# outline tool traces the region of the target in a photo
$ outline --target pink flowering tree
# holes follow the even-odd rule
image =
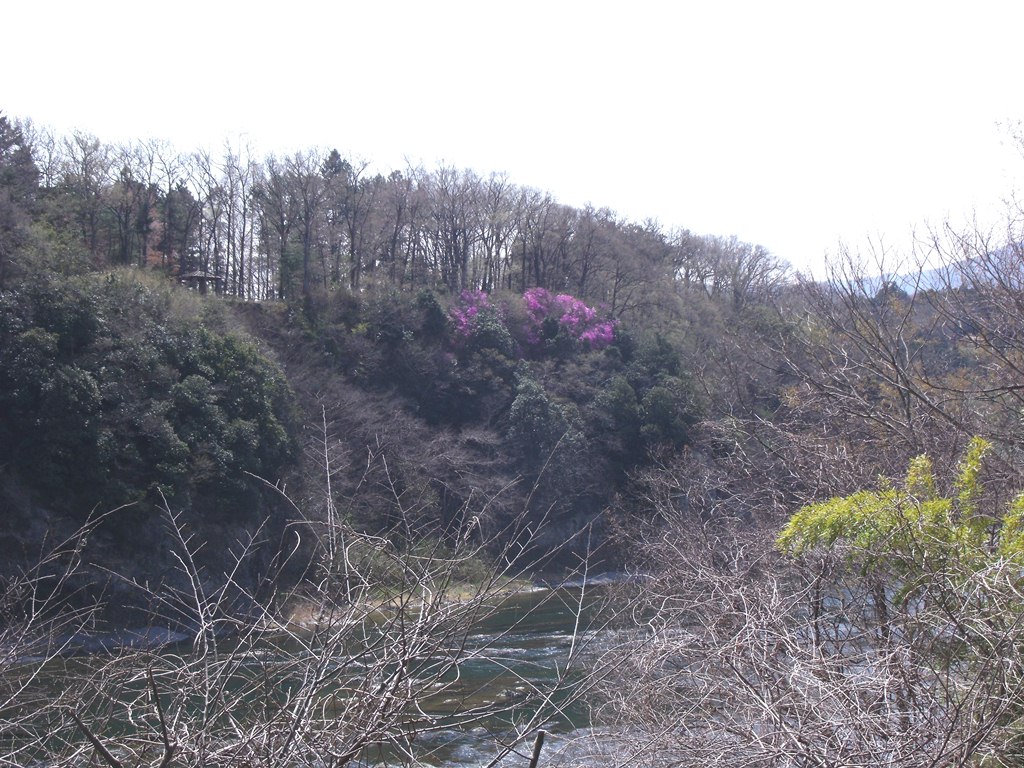
[[[490,308],[489,294],[479,290],[462,290],[458,302],[451,308],[450,313],[456,336],[464,340],[468,339],[472,336],[480,314]]]
[[[568,294],[553,294],[542,288],[531,288],[522,295],[522,310],[492,304],[487,293],[477,290],[464,290],[450,309],[450,316],[455,342],[460,348],[489,347],[514,355],[515,343],[509,333],[509,324],[519,325],[515,317],[522,318],[522,327],[512,331],[524,349],[538,351],[551,348],[552,344],[566,344],[561,348],[596,350],[603,349],[614,340],[614,320],[600,317],[597,311],[580,300]]]
[[[457,348],[465,352],[484,349],[496,350],[507,357],[517,357],[516,345],[507,328],[502,308],[491,303],[487,293],[477,290],[464,290],[450,311],[454,339]]]
[[[614,339],[614,320],[599,317],[597,311],[580,300],[568,294],[552,294],[544,288],[531,288],[522,295],[527,317],[525,336],[528,346],[538,346],[548,339],[554,339],[560,332],[591,350],[601,349],[609,345]]]

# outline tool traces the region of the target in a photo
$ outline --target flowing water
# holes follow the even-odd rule
[[[564,701],[570,695],[573,675],[566,681],[564,672],[571,657],[582,675],[595,658],[595,645],[600,641],[602,630],[596,628],[601,620],[598,610],[602,598],[590,591],[582,600],[579,587],[523,593],[511,598],[493,615],[477,627],[471,637],[469,660],[460,665],[459,688],[446,691],[442,699],[425,703],[428,714],[457,716],[456,708],[467,706],[508,705],[504,713],[472,727],[440,731],[427,737],[424,762],[435,765],[486,766],[494,759],[510,730],[536,713],[536,699],[531,692],[555,690],[562,683],[567,689],[555,694],[551,715],[542,721],[550,750],[573,735],[587,733],[592,724],[587,698]],[[526,733],[516,750],[500,763],[504,766],[527,765],[536,730]],[[474,650],[487,648],[477,659]]]
[[[543,755],[548,758],[575,736],[586,735],[593,724],[586,697],[575,698],[573,685],[585,679],[586,669],[598,658],[596,649],[610,633],[599,626],[604,620],[600,590],[588,589],[585,594],[579,587],[527,591],[504,598],[500,607],[471,629],[459,666],[437,687],[438,693],[420,702],[424,717],[434,725],[415,736],[412,745],[417,761],[434,766],[488,766],[517,735],[516,748],[501,761],[502,768],[527,764],[538,726],[549,734]],[[53,674],[52,683],[63,686],[69,666],[87,671],[103,663],[104,653],[80,656],[58,665],[64,672]],[[359,762],[368,766],[406,762],[408,757],[384,747],[365,751]],[[274,669],[272,644],[257,652],[264,670]],[[466,710],[489,710],[488,716],[465,723]],[[553,697],[544,701],[544,694],[554,691]],[[544,759],[543,765],[551,765],[554,760]]]

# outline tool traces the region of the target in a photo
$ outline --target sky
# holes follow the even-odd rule
[[[5,5],[0,16],[5,32],[0,50],[0,112],[63,132],[82,130],[110,143],[146,138],[168,139],[182,152],[247,142],[259,152],[283,153],[315,147],[334,148],[381,171],[419,164],[505,173],[517,184],[547,191],[564,204],[608,207],[627,219],[758,243],[799,270],[820,273],[825,259],[840,250],[909,249],[914,237],[943,223],[997,225],[1024,175],[1024,161],[1014,138],[1024,111],[1018,38],[1024,26],[1024,2],[867,1],[831,2],[634,0],[623,2],[560,0],[395,0],[252,2],[179,0],[175,3],[36,0]]]

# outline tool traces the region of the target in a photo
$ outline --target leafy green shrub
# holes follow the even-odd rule
[[[247,473],[276,479],[294,450],[289,434],[290,394],[282,374],[248,341],[230,332],[211,329],[183,309],[173,291],[154,287],[122,272],[65,280],[43,277],[3,295],[0,305],[0,354],[6,362],[0,371],[0,460],[18,472],[30,486],[85,511],[98,503],[113,505],[146,498],[157,491],[183,502],[202,498],[209,509],[240,509],[252,502],[253,484]],[[195,299],[181,297],[181,302],[190,306]]]
[[[667,378],[660,384],[649,389],[644,396],[640,405],[640,412],[642,424],[640,430],[642,438],[648,445],[669,444],[678,447],[687,441],[689,427],[693,422],[694,416],[684,383],[677,379]]]
[[[416,305],[421,313],[421,330],[424,336],[429,339],[440,339],[445,336],[448,326],[446,313],[434,291],[423,289],[416,295]]]

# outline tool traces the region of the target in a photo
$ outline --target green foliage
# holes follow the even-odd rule
[[[480,309],[479,313],[476,317],[472,327],[472,331],[466,343],[465,351],[471,353],[492,350],[504,357],[512,359],[516,357],[516,345],[499,310],[495,307],[489,306]]]
[[[527,374],[521,373],[516,376],[516,396],[512,403],[509,416],[508,438],[519,453],[531,463],[542,463],[568,430],[568,423],[561,408],[552,402],[538,382]]]
[[[976,436],[971,440],[951,480],[943,484],[926,455],[912,459],[902,483],[881,482],[878,490],[867,490],[801,508],[788,522],[776,540],[780,550],[799,559],[812,555],[840,556],[824,566],[812,559],[813,599],[806,612],[815,622],[807,636],[815,639],[815,659],[822,658],[821,647],[846,668],[842,673],[861,687],[863,668],[894,657],[905,659],[891,689],[907,688],[907,693],[895,693],[905,723],[919,711],[936,711],[960,728],[959,717],[990,741],[984,765],[1018,765],[1010,756],[1020,754],[1020,667],[1024,541],[1021,530],[1024,502],[1020,496],[1002,510],[986,494],[982,479],[992,444]],[[917,707],[930,696],[936,702],[928,709]],[[865,651],[871,661],[850,663]],[[842,633],[828,629],[840,625]]]
[[[518,360],[519,346],[510,331],[522,320],[508,306],[501,309],[482,293],[460,298],[455,327],[463,329],[453,365],[441,366],[411,378],[409,393],[420,405],[420,411],[439,423],[464,424],[483,419],[505,421],[512,452],[528,475],[534,473],[560,442],[559,452],[585,453],[589,468],[604,468],[604,477],[622,478],[627,470],[645,461],[648,449],[658,446],[682,447],[689,438],[689,429],[699,415],[691,385],[684,375],[679,351],[664,336],[646,336],[639,346],[624,328],[616,334],[616,342],[600,352],[587,349],[554,324],[540,354],[529,363]],[[420,353],[413,343],[391,369],[392,380],[403,380],[402,369]],[[444,401],[424,408],[424,395],[442,384]],[[559,347],[558,338],[571,342]]]
[[[651,386],[663,377],[678,377],[682,371],[681,352],[662,332],[643,337],[636,346],[630,368],[631,376],[643,389]],[[627,346],[631,344],[636,342],[627,342]]]
[[[425,291],[415,296],[394,292],[369,297],[360,302],[345,301],[344,323],[315,329],[316,338],[328,358],[356,384],[372,390],[393,392],[411,403],[417,415],[432,425],[447,424],[459,426],[479,420],[508,407],[511,400],[514,361],[509,354],[513,344],[503,326],[488,315],[482,318],[477,333],[455,352],[449,345],[447,316],[434,292]]]
[[[573,404],[562,404],[554,401],[535,378],[524,368],[516,375],[516,395],[509,412],[507,437],[515,456],[528,476],[541,481],[541,498],[567,508],[583,490],[580,485],[592,461],[587,458],[588,441],[579,424],[579,416]]]
[[[31,240],[31,215],[34,211],[37,194],[38,170],[32,158],[30,149],[19,126],[15,125],[4,115],[0,113],[0,291],[4,288],[10,276],[16,273],[23,258],[23,251]]]
[[[630,438],[634,438],[639,435],[641,423],[641,414],[636,392],[625,376],[616,375],[602,389],[598,396],[596,403],[598,412],[605,418],[607,428],[620,433]]]
[[[1003,517],[1000,534],[1000,548],[1003,553],[1019,553],[1024,552],[1024,494],[1020,494],[1012,501]]]
[[[206,326],[193,317],[192,297],[183,297],[188,308],[176,306],[176,297],[121,273],[67,280],[43,277],[2,295],[0,302],[0,355],[7,362],[0,371],[0,459],[25,478],[27,484],[60,501],[77,503],[84,512],[97,503],[110,505],[143,499],[156,490],[177,501],[202,500],[205,509],[241,509],[252,502],[253,484],[247,473],[275,479],[291,458],[294,448],[288,430],[290,393],[281,373],[248,341],[230,332]]]
[[[422,318],[421,323],[421,330],[425,337],[432,339],[439,339],[445,336],[448,326],[447,316],[435,292],[424,289],[419,292],[416,297],[416,306],[420,310]]]
[[[970,443],[951,485],[951,494],[943,495],[939,490],[931,462],[925,455],[911,461],[905,480],[898,486],[884,483],[878,491],[863,491],[803,507],[789,519],[778,537],[778,545],[782,551],[797,556],[817,548],[830,549],[840,545],[848,548],[850,557],[866,568],[896,568],[904,577],[951,560],[976,564],[981,567],[995,557],[1024,558],[1024,540],[1021,536],[1023,502],[1019,496],[1001,515],[982,508],[983,488],[980,480],[985,456],[991,449],[991,444],[976,436]]]
[[[689,425],[693,422],[693,412],[684,384],[679,379],[667,379],[663,383],[649,389],[643,398],[640,409],[642,421],[641,436],[648,445],[667,444],[678,447],[686,443]]]

